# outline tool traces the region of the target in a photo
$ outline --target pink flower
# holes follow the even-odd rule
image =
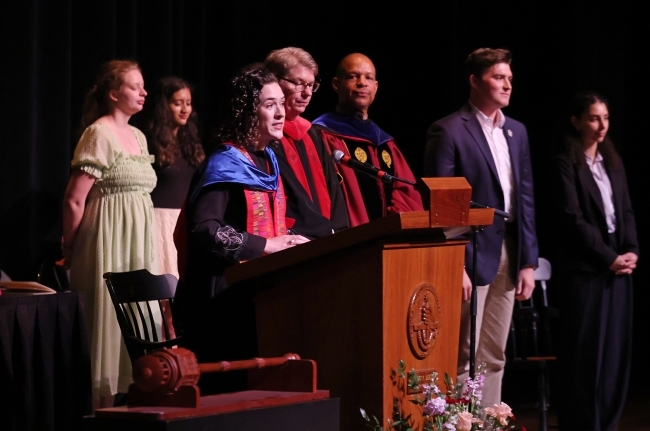
[[[458,413],[458,421],[456,425],[456,430],[459,431],[470,431],[472,426],[473,415],[469,412],[465,411]]]
[[[446,402],[444,398],[440,397],[435,397],[437,398],[430,399],[424,404],[423,409],[424,413],[430,416],[439,415],[444,414],[445,410]]]
[[[493,411],[495,412],[493,414],[500,423],[505,426],[508,422],[508,418],[513,417],[512,410],[506,403],[501,402],[499,406],[495,404]]]

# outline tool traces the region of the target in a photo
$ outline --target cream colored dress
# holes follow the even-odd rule
[[[97,178],[88,195],[82,220],[73,247],[70,272],[70,289],[85,292],[85,317],[90,336],[93,398],[96,403],[99,398],[127,391],[131,378],[131,366],[127,351],[123,342],[113,306],[103,278],[104,272],[121,272],[145,268],[154,274],[158,272],[155,219],[150,193],[156,185],[156,177],[152,164],[154,157],[148,154],[145,136],[137,129],[132,127],[143,155],[131,155],[125,152],[110,128],[102,124],[93,124],[85,130],[75,150],[72,165],[73,169],[80,169]]]
[[[157,242],[160,274],[172,274],[178,279],[179,277],[177,252],[173,236],[179,216],[181,210],[174,208],[154,208],[157,228]]]

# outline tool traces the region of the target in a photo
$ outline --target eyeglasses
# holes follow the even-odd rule
[[[320,85],[320,79],[317,77],[315,82],[311,83],[298,83],[294,81],[284,78],[280,78],[280,79],[288,82],[292,84],[293,84],[294,88],[295,91],[300,92],[304,91],[307,88],[311,88],[311,92],[315,92],[319,89]]]

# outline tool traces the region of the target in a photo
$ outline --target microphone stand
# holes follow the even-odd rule
[[[472,226],[473,242],[473,262],[472,285],[470,300],[470,338],[469,377],[473,380],[475,376],[476,334],[477,301],[476,295],[477,289],[477,283],[476,279],[477,269],[477,254],[478,250],[477,243],[479,228],[476,226]]]
[[[477,300],[476,296],[477,288],[477,283],[476,279],[477,275],[477,264],[478,246],[477,248],[478,233],[481,229],[476,226],[472,226],[473,244],[473,261],[472,286],[470,300],[470,341],[469,376],[472,380],[475,378],[476,346],[476,328],[477,306]],[[510,214],[504,211],[470,201],[470,208],[494,209],[494,213],[506,219],[510,217]]]
[[[385,174],[385,177],[388,177],[391,183],[395,181],[397,181],[401,182],[415,186],[416,184],[416,182],[415,182],[388,174]]]
[[[364,174],[388,184],[392,184],[395,180],[401,182],[415,186],[416,182],[394,176],[370,164],[350,160],[350,157],[345,155],[341,150],[335,150],[332,154],[332,159],[335,164],[342,164],[353,170]]]
[[[374,174],[371,174],[367,172],[357,170],[356,172],[360,172],[371,177],[372,178],[377,179],[387,184],[391,184],[395,181],[397,181],[416,186],[416,182],[405,179],[391,175],[376,168],[378,173]]]

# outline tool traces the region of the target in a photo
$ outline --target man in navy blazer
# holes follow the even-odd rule
[[[469,375],[469,353],[471,276],[476,269],[477,289],[476,364],[488,363],[482,405],[489,406],[500,401],[505,350],[514,300],[529,298],[534,288],[534,270],[538,261],[538,248],[535,229],[535,214],[530,156],[527,133],[524,125],[503,115],[501,109],[508,106],[512,89],[511,52],[503,49],[480,48],[469,55],[465,63],[470,87],[469,101],[457,112],[432,124],[428,130],[424,166],[424,177],[466,177],[472,188],[472,201],[511,213],[509,220],[495,215],[494,224],[482,230],[478,235],[477,269],[473,267],[473,250],[471,242],[466,248],[458,371],[458,381],[463,381]]]

